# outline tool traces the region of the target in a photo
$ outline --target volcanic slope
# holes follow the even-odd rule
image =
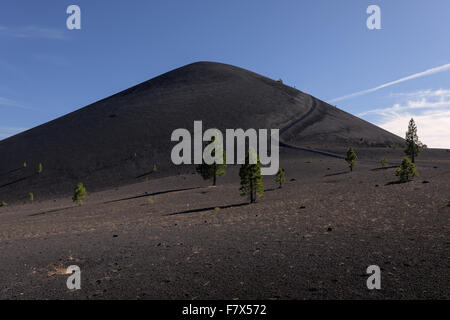
[[[281,128],[282,140],[291,145],[312,147],[325,150],[352,145],[387,145],[402,144],[402,139],[380,128],[351,115],[311,96],[279,82],[235,66],[211,62],[196,62],[169,72],[54,120],[4,140],[0,142],[0,200],[13,202],[26,199],[29,192],[37,193],[42,199],[70,193],[77,182],[83,181],[91,191],[105,189],[161,176],[168,176],[191,171],[193,166],[174,166],[169,158],[173,144],[170,140],[173,129],[185,128],[193,132],[193,120],[203,120],[203,129],[216,127],[222,130],[229,128]],[[42,173],[36,173],[40,162],[43,168]]]

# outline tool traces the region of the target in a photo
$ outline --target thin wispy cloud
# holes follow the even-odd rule
[[[0,98],[0,107],[19,108],[19,109],[28,110],[35,110],[33,109],[28,107],[18,102],[7,98],[1,97]]]
[[[33,26],[29,26],[19,27],[13,28],[4,26],[0,26],[0,36],[7,37],[22,38],[27,39],[27,38],[31,39],[36,38],[47,39],[62,40],[66,38],[65,34],[63,29],[56,29],[44,27],[37,26],[31,25]]]
[[[430,75],[450,70],[450,63],[444,65],[426,70],[422,72],[411,75],[394,81],[388,82],[379,86],[373,88],[360,91],[350,94],[336,98],[330,100],[330,102],[335,102],[344,100],[371,93],[384,88],[400,83],[411,80]]]
[[[401,112],[417,110],[422,109],[422,111],[441,108],[443,109],[450,108],[450,90],[438,89],[440,90],[426,90],[407,93],[401,93],[393,94],[392,96],[405,98],[403,103],[397,103],[390,107],[369,110],[358,114],[361,117],[369,115],[382,116],[386,117],[389,116],[394,116]]]
[[[420,139],[431,148],[450,148],[450,90],[443,89],[437,90],[424,90],[413,92],[392,94],[391,96],[401,100],[390,107],[370,110],[359,114],[359,116],[363,117],[367,116],[376,118],[375,123],[381,127],[397,135],[404,137],[410,119],[414,118],[417,124]]]
[[[17,127],[1,126],[0,127],[0,140],[2,140],[6,138],[14,135],[24,131],[28,129],[28,128]]]

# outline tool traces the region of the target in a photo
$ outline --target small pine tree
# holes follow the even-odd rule
[[[226,156],[225,151],[221,145],[215,143],[215,138],[213,136],[212,141],[214,144],[215,149],[211,152],[211,156],[215,158],[215,151],[220,149],[223,155],[223,159],[222,164],[214,162],[213,164],[205,164],[204,159],[200,165],[196,166],[196,170],[202,177],[205,180],[213,179],[213,187],[216,183],[217,176],[221,176],[225,175],[226,171],[225,169],[227,165],[226,164]]]
[[[250,199],[250,203],[256,202],[257,195],[258,196],[263,199],[264,195],[264,189],[262,183],[262,178],[260,162],[259,158],[256,158],[256,164],[250,164],[249,156],[247,155],[245,162],[241,167],[239,172],[240,180],[240,188],[241,196],[249,195]]]
[[[411,119],[408,126],[408,131],[406,132],[405,143],[405,147],[404,151],[407,156],[411,158],[412,163],[415,163],[415,158],[419,156],[424,147],[424,145],[419,141],[417,133],[417,127],[412,117]]]
[[[26,168],[27,167],[27,163],[26,160],[23,164],[23,167]]]
[[[0,203],[0,207],[4,207],[7,206],[7,203],[3,201]]]
[[[352,147],[349,147],[348,151],[347,152],[347,157],[345,159],[349,166],[351,172],[352,170],[353,172],[353,168],[356,164],[357,155]]]
[[[43,171],[43,167],[42,163],[39,163],[38,168],[38,174],[41,174]]]
[[[82,204],[85,199],[87,193],[86,189],[82,183],[80,181],[74,190],[74,195],[72,198],[73,202],[80,204]]]
[[[157,167],[155,163],[153,166],[153,172],[156,172],[157,171]]]
[[[279,169],[276,175],[275,181],[279,184],[279,188],[282,188],[282,184],[286,181],[285,176],[285,172],[283,168],[279,168]]]
[[[34,195],[31,191],[29,194],[29,198],[31,202],[32,201],[33,203],[34,199]]]
[[[388,166],[388,162],[386,158],[387,157],[383,157],[380,161],[380,165],[383,167],[387,167]]]
[[[399,179],[402,182],[406,182],[418,174],[416,167],[416,165],[408,158],[410,157],[404,157],[400,166],[396,171],[396,175]]]

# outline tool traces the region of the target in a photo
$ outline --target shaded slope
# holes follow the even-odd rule
[[[289,126],[283,133],[283,140],[296,145],[322,144],[323,148],[337,144],[356,143],[363,137],[367,141],[384,144],[400,143],[401,139],[379,128],[361,120],[297,90],[244,69],[219,63],[199,62],[174,70],[64,116],[0,142],[0,198],[9,201],[27,198],[28,192],[34,192],[38,199],[70,192],[77,181],[83,181],[91,191],[133,182],[149,175],[151,179],[155,176],[178,174],[190,168],[172,166],[170,159],[170,150],[173,145],[170,141],[171,132],[178,127],[192,130],[193,120],[202,120],[205,128],[215,127],[223,130],[227,128],[281,128]],[[42,163],[44,168],[41,174],[36,173],[38,163]],[[154,164],[158,167],[158,172],[151,172]],[[26,169],[22,166],[24,161],[28,162]]]

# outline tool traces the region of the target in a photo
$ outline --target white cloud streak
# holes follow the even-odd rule
[[[450,63],[441,66],[429,69],[425,71],[408,76],[394,81],[388,82],[379,86],[369,89],[360,91],[330,100],[330,102],[335,102],[344,100],[352,98],[370,93],[396,84],[411,80],[430,75],[450,70]]]
[[[43,27],[35,26],[27,26],[15,28],[11,28],[4,26],[0,26],[0,36],[19,38],[38,38],[45,39],[62,40],[66,38],[64,33],[64,29],[55,29]]]
[[[6,138],[27,130],[27,128],[16,127],[0,126],[0,140],[2,140]]]
[[[413,117],[418,127],[419,138],[422,142],[433,148],[450,148],[450,90],[438,89],[440,90],[425,90],[408,93],[395,94],[392,96],[403,98],[403,102],[395,104],[391,107],[379,109],[375,109],[359,114],[359,116],[378,116],[380,120],[376,122],[382,128],[400,136],[404,137],[410,119]]]

